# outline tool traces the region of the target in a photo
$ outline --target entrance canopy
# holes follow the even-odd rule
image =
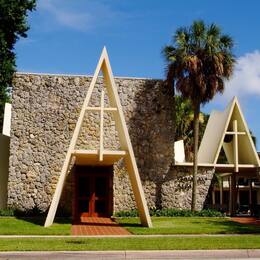
[[[103,157],[101,162],[100,157],[100,151],[98,150],[74,150],[73,154],[75,157],[75,163],[78,165],[95,165],[93,166],[100,165],[112,165],[116,162],[122,158],[123,158],[127,155],[126,151],[112,150],[103,150]]]

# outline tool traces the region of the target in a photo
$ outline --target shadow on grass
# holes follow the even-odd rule
[[[88,243],[89,242],[87,242],[83,240],[65,240],[65,244],[69,244],[80,245]]]
[[[125,227],[137,227],[135,228],[144,227],[140,224],[136,223],[130,223],[124,222],[126,223],[122,222],[117,222],[120,226]]]
[[[117,220],[118,223],[125,228],[138,233],[140,232],[143,233],[143,232],[151,234],[186,234],[260,234],[260,225],[248,224],[241,223],[235,222],[231,220],[222,218],[218,219],[207,219],[203,218],[186,220],[188,219],[183,217],[184,223],[180,223],[181,217],[178,217],[178,221],[174,221],[175,217],[164,220],[168,223],[170,219],[173,224],[165,225],[164,221],[159,222],[153,217],[154,228],[151,230],[145,228],[135,220],[130,218],[126,219]]]
[[[219,221],[215,220],[205,220],[205,222],[203,222],[209,226],[213,226],[218,228],[219,230],[220,231],[216,233],[223,234],[229,234],[227,233],[234,234],[260,234],[260,226],[253,224],[245,224],[236,222],[231,220],[227,220],[223,221],[224,220]],[[193,223],[195,225],[199,225],[199,223],[200,222],[196,221],[195,221],[189,223]]]
[[[22,216],[16,216],[15,218],[19,220],[21,220],[40,226],[44,226],[44,225],[46,218],[45,216],[36,216],[32,217]],[[67,217],[57,217],[56,219],[55,217],[54,223],[61,224],[71,224],[72,222],[71,218]]]

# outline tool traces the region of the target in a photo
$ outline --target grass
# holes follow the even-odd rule
[[[138,218],[121,218],[117,220],[130,231],[135,234],[231,234],[235,233],[244,235],[236,236],[232,235],[220,236],[192,236],[186,237],[182,236],[172,237],[137,237],[115,238],[75,238],[71,237],[63,238],[0,238],[0,251],[48,251],[53,250],[58,251],[75,250],[73,251],[90,250],[168,250],[225,249],[260,249],[260,235],[248,235],[247,233],[260,233],[260,226],[245,225],[233,222],[226,218],[210,218],[176,217],[172,218],[162,217],[154,217],[153,222],[154,228],[150,229],[141,227]],[[50,228],[43,228],[44,218],[28,218],[0,217],[0,235],[69,235],[71,225],[69,219],[58,219]]]
[[[69,219],[63,219],[61,218],[56,220],[54,224],[50,227],[46,228],[44,228],[44,224],[45,218],[41,217],[28,217],[24,218],[12,217],[0,217],[0,235],[70,235],[70,230],[71,226],[70,221]]]
[[[48,251],[52,250],[57,251],[64,251],[69,250],[73,251],[90,250],[181,250],[216,249],[260,249],[260,236],[256,235],[244,235],[242,236],[207,237],[177,237],[137,238],[84,238],[81,239],[77,238],[57,238],[53,239],[49,238],[36,238],[32,239],[28,238],[20,239],[0,239],[0,251]]]
[[[145,228],[141,226],[138,218],[118,218],[117,221],[128,230],[132,233],[137,235],[166,234],[253,234],[260,233],[260,226],[240,224],[232,221],[228,218],[224,218],[190,217],[175,217],[171,218],[167,217],[153,217],[152,219],[153,225],[153,229]]]
[[[145,228],[141,226],[138,218],[118,218],[117,221],[132,233],[137,235],[168,234],[255,234],[260,233],[260,226],[240,224],[232,221],[228,218],[217,218],[209,217],[211,218],[197,217],[152,217],[153,225],[153,229]],[[41,217],[24,218],[12,217],[0,217],[0,235],[70,235],[71,223],[70,219],[66,219],[58,218],[51,227],[45,228],[43,226],[45,218]]]

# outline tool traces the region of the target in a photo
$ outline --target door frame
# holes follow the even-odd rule
[[[72,209],[72,213],[73,221],[76,222],[80,221],[81,216],[79,212],[78,205],[79,190],[78,189],[78,180],[79,176],[85,176],[83,175],[90,176],[88,175],[104,176],[108,176],[108,197],[107,202],[108,200],[107,207],[108,207],[107,214],[96,214],[95,218],[96,217],[108,217],[112,216],[113,212],[113,165],[107,166],[99,166],[75,165],[74,168],[75,168],[73,172],[73,182]],[[88,216],[88,214],[86,214],[82,216]]]

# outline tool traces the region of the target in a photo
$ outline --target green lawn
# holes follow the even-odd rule
[[[153,234],[251,234],[260,233],[260,226],[247,225],[236,223],[227,218],[214,218],[192,217],[175,217],[171,218],[167,217],[152,217],[153,225],[153,229],[145,228],[141,226],[138,218],[118,218],[117,221],[132,233],[137,235],[142,234],[146,235]],[[45,228],[43,226],[45,219],[43,218],[28,218],[6,217],[0,217],[0,235],[70,235],[71,222],[70,219],[57,219],[51,227]]]
[[[260,236],[256,235],[244,235],[242,236],[209,237],[177,237],[141,238],[90,238],[81,238],[83,239],[75,238],[37,238],[31,239],[27,238],[21,239],[0,239],[0,251],[41,251],[39,250],[48,251],[53,250],[58,251],[75,250],[73,251],[88,250],[176,250],[209,249],[260,249]]]
[[[43,251],[54,250],[60,251],[67,250],[168,250],[209,249],[253,249],[260,248],[260,235],[255,235],[230,236],[216,236],[212,237],[208,236],[185,237],[181,236],[173,237],[138,237],[116,238],[72,238],[74,237],[61,238],[0,238],[0,251],[16,251],[45,250]],[[231,221],[227,218],[192,218],[176,217],[172,218],[159,217],[152,218],[154,226],[152,229],[144,228],[140,226],[138,218],[126,218],[118,219],[118,221],[134,234],[197,234],[252,233],[260,233],[260,227],[239,224]],[[50,228],[43,228],[44,218],[28,218],[0,217],[0,235],[69,235],[71,225],[69,219],[58,219]]]
[[[56,220],[54,224],[50,227],[46,228],[44,228],[44,224],[45,218],[39,217],[28,218],[6,217],[0,217],[0,235],[70,235],[70,230],[71,226],[70,221],[69,219],[60,219]]]
[[[175,217],[171,218],[167,217],[153,217],[152,220],[153,224],[153,228],[149,229],[141,226],[138,218],[118,218],[117,221],[132,233],[135,234],[142,234],[146,235],[151,234],[241,234],[260,233],[260,226],[240,224],[232,221],[228,218],[217,218],[209,217],[211,218],[197,217]]]

